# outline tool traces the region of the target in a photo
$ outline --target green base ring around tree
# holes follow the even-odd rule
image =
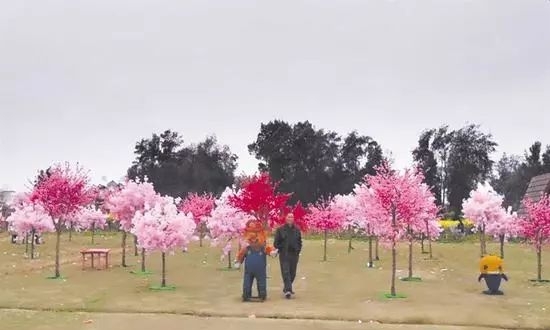
[[[66,278],[62,276],[49,276],[47,277],[46,278],[46,279],[53,280],[66,280]]]
[[[147,271],[130,271],[130,273],[135,275],[142,276],[148,276],[153,274],[153,272]]]
[[[531,282],[540,283],[550,283],[550,280],[544,279],[540,280],[534,279],[530,279],[532,280],[528,280]]]
[[[173,285],[167,285],[163,287],[164,286],[157,285],[154,285],[149,287],[149,289],[153,291],[173,291],[177,288]]]
[[[391,293],[386,293],[382,295],[383,298],[388,299],[402,299],[407,298],[407,296],[402,294],[397,293],[396,295],[391,295]]]
[[[422,280],[422,278],[418,277],[407,277],[399,279],[402,281],[411,282],[421,282]]]

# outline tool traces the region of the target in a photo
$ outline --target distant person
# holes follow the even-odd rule
[[[293,294],[294,296],[293,285],[296,275],[297,266],[302,247],[302,241],[301,232],[294,222],[294,215],[290,212],[286,217],[286,224],[280,227],[276,231],[274,241],[274,247],[278,250],[282,277],[284,284],[283,292],[286,298],[290,299]]]

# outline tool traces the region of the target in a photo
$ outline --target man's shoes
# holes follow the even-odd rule
[[[290,299],[292,294],[290,293],[292,292],[285,292],[285,294],[284,294],[286,299]]]
[[[290,293],[293,295],[295,295],[295,292],[291,290]]]

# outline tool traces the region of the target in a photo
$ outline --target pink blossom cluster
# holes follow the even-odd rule
[[[55,231],[54,223],[52,219],[40,205],[28,203],[17,204],[14,212],[5,220],[8,222],[10,230],[19,235],[24,235],[33,231],[37,233],[51,232]]]
[[[246,225],[246,222],[251,218],[246,213],[235,207],[229,202],[229,197],[236,194],[232,189],[227,188],[215,203],[215,207],[206,223],[211,236],[213,245],[223,244],[223,254],[224,256],[228,255],[231,250],[231,243],[235,240],[239,240]]]
[[[326,231],[331,232],[338,231],[343,229],[343,225],[347,219],[347,215],[344,209],[339,207],[336,207],[332,201],[325,203],[320,203],[309,207],[309,212],[306,216],[306,221],[308,225],[314,230],[321,232],[325,232]]]
[[[485,232],[489,235],[496,237],[504,237],[506,241],[507,239],[516,237],[520,236],[522,231],[520,218],[518,216],[516,212],[512,212],[511,206],[507,210],[503,210],[501,217],[495,221],[488,222],[485,228]]]
[[[32,203],[39,204],[53,219],[55,223],[61,225],[67,218],[72,216],[83,206],[90,204],[93,200],[96,194],[93,188],[89,184],[89,179],[86,172],[78,166],[74,169],[67,164],[64,166],[58,165],[52,168],[49,172],[50,174],[36,185],[30,194],[29,198]]]
[[[533,242],[537,248],[540,248],[540,244],[550,241],[550,197],[547,195],[541,198],[538,202],[533,202],[529,200],[523,201],[528,215],[520,222],[523,236],[524,236]]]
[[[502,205],[503,201],[503,197],[497,194],[489,184],[478,184],[477,189],[472,191],[468,199],[463,202],[463,210],[464,216],[472,221],[478,229],[483,230],[487,233],[487,227],[495,229],[497,223],[504,221],[507,217],[506,212]]]
[[[119,222],[121,229],[127,232],[132,228],[132,220],[137,212],[145,209],[146,207],[154,204],[158,198],[158,196],[152,184],[146,181],[142,182],[129,180],[120,191],[116,191],[109,195],[106,202],[106,206]]]
[[[359,204],[357,199],[354,194],[349,194],[345,195],[337,195],[332,199],[331,206],[333,208],[337,208],[343,211],[345,215],[345,219],[342,223],[342,228],[363,228],[366,220],[362,215],[359,209]]]
[[[92,206],[88,206],[90,207],[85,207],[80,209],[80,210],[76,215],[74,220],[80,230],[100,229],[104,229],[107,224],[106,220],[107,216],[99,210]]]
[[[390,168],[387,163],[377,169],[377,175],[367,175],[362,187],[356,188],[356,194],[361,211],[372,227],[374,234],[390,241],[396,241],[411,233],[422,233],[428,231],[433,231],[432,236],[436,236],[440,231],[436,221],[437,211],[432,193],[423,182],[423,176],[419,171],[407,170],[399,172]]]
[[[213,210],[215,205],[215,200],[211,194],[207,194],[201,195],[195,193],[191,193],[180,203],[180,210],[187,214],[191,214],[196,224],[205,223]]]
[[[162,197],[156,198],[154,204],[150,205],[146,205],[143,211],[137,211],[132,221],[134,225],[130,232],[137,237],[138,245],[148,251],[155,251],[168,252],[177,249],[186,249],[192,239],[196,226],[192,217],[183,213],[178,211],[175,201],[172,197]]]

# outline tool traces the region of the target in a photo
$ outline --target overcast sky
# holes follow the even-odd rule
[[[478,123],[500,143],[499,152],[522,153],[535,139],[550,143],[550,0],[447,0],[393,0],[311,0],[243,1],[77,0],[37,1],[0,0],[0,187],[20,190],[37,170],[58,161],[78,161],[91,170],[95,182],[121,178],[133,159],[133,145],[141,138],[166,129],[180,131],[186,142],[196,142],[213,133],[239,156],[239,172],[254,173],[257,163],[246,148],[259,131],[260,123],[277,118],[289,121],[310,120],[314,125],[342,133],[357,130],[378,140],[402,168],[411,162],[410,154],[422,129],[448,123],[454,128],[470,122]]]

